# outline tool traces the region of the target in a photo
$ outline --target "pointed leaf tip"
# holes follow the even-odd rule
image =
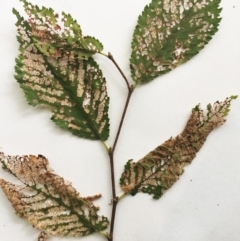
[[[15,77],[20,84],[30,105],[34,106],[39,105],[44,105],[49,107],[53,113],[52,120],[59,126],[70,131],[75,135],[88,139],[104,141],[108,139],[109,133],[109,119],[108,114],[109,98],[107,94],[106,81],[98,65],[91,56],[102,48],[102,44],[92,37],[84,37],[82,36],[80,27],[74,19],[68,14],[63,13],[64,28],[62,31],[58,23],[59,16],[51,9],[44,8],[40,9],[24,0],[25,9],[29,16],[28,21],[24,20],[14,9],[14,13],[18,16],[17,28],[18,26],[18,40],[20,44],[20,54],[16,61],[16,73]]]
[[[91,56],[103,50],[103,46],[100,41],[95,38],[90,37],[86,39],[86,37],[82,35],[82,32],[80,26],[77,21],[73,19],[71,15],[63,12],[62,15],[55,13],[53,9],[44,7],[40,8],[26,1],[22,1],[24,4],[24,8],[28,16],[28,22],[30,26],[31,30],[32,37],[35,43],[38,48],[44,55],[49,56],[55,56],[61,54],[65,54],[70,52],[79,58],[83,58],[87,59]]]
[[[220,0],[205,0],[207,1],[193,0],[186,1],[178,0],[153,0],[150,4],[146,6],[142,14],[138,19],[137,25],[134,31],[132,43],[132,52],[130,60],[130,67],[133,80],[137,83],[146,83],[163,74],[167,73],[181,64],[189,60],[201,50],[210,40],[217,31],[220,20],[219,16],[221,9],[219,8]]]
[[[137,162],[133,162],[132,160],[128,161],[120,180],[121,187],[124,192],[134,195],[140,192],[151,194],[154,199],[159,199],[179,178],[183,174],[185,166],[191,163],[213,129],[225,123],[224,117],[228,114],[231,101],[236,97],[230,97],[222,102],[217,102],[213,105],[208,105],[208,110],[205,115],[199,104],[194,108],[185,128],[181,134],[174,138],[171,138],[159,146]]]

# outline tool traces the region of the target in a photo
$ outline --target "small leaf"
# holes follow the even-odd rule
[[[89,139],[106,140],[109,135],[109,122],[108,113],[109,99],[107,95],[106,82],[99,67],[92,57],[85,58],[80,58],[78,50],[77,51],[73,45],[71,50],[67,51],[66,46],[60,42],[58,47],[52,45],[51,40],[44,37],[44,44],[40,44],[33,32],[33,27],[20,16],[18,12],[14,10],[18,20],[17,24],[19,33],[18,40],[20,44],[20,54],[16,61],[16,78],[24,92],[30,105],[44,105],[49,107],[53,113],[52,119],[56,124],[65,129],[68,129],[75,135]],[[77,33],[80,34],[80,29],[76,30],[77,24],[73,25],[70,15],[63,15],[68,19],[65,23],[66,27],[70,25],[72,29],[67,37],[81,40],[77,38]],[[54,24],[54,20],[52,10],[39,13],[39,16],[44,15],[48,22]],[[86,37],[86,46],[95,41],[94,38]],[[37,17],[38,7],[32,6],[29,11],[34,12]],[[47,14],[52,13],[47,17],[43,14]],[[85,48],[80,55],[82,57],[83,51],[87,51]],[[65,41],[65,39],[59,37],[59,39]],[[73,31],[75,37],[71,36]],[[44,51],[46,46],[48,52]]]
[[[56,56],[65,55],[67,51],[67,53],[71,53],[79,58],[88,58],[94,54],[103,51],[103,46],[100,41],[92,37],[87,36],[83,36],[81,29],[76,20],[73,19],[70,14],[67,14],[63,12],[61,16],[59,14],[55,13],[53,9],[44,7],[40,8],[37,6],[33,5],[25,0],[21,0],[24,4],[25,11],[28,15],[28,20],[29,26],[28,30],[32,37],[35,43],[38,48],[44,55],[49,56]],[[16,14],[16,10],[12,10]]]
[[[168,72],[175,68],[179,65],[187,61],[199,52],[210,40],[217,30],[220,20],[219,15],[221,11],[219,5],[221,0],[187,0],[153,0],[150,4],[146,6],[141,16],[139,16],[138,22],[134,32],[132,44],[132,53],[130,61],[131,72],[133,80],[137,83],[143,83],[148,82],[159,76]]]
[[[211,131],[225,122],[224,118],[229,111],[230,103],[237,96],[228,97],[224,102],[217,102],[212,106],[208,104],[208,111],[205,115],[199,105],[194,108],[185,128],[182,133],[175,138],[171,138],[152,151],[136,163],[131,160],[129,160],[125,166],[125,169],[120,180],[121,187],[125,193],[129,193],[133,195],[139,192],[147,193],[153,195],[153,198],[158,199],[177,181],[184,171],[184,167],[192,162],[196,155],[203,145]]]
[[[108,222],[107,218],[102,216],[98,216],[97,212],[99,208],[93,205],[92,201],[100,197],[102,195],[96,195],[92,197],[88,197],[84,198],[80,196],[78,192],[73,188],[71,184],[53,172],[49,166],[49,162],[44,156],[40,155],[37,157],[32,155],[28,156],[6,156],[2,153],[0,153],[0,160],[4,170],[8,172],[20,180],[24,185],[16,185],[6,181],[4,179],[0,179],[0,185],[19,216],[25,219],[38,229],[43,231],[39,236],[39,240],[47,240],[47,233],[56,236],[84,236],[96,232],[100,232],[108,227]]]

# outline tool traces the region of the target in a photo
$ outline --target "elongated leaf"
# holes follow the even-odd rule
[[[158,199],[176,182],[183,173],[185,166],[191,163],[194,158],[203,145],[211,131],[225,122],[224,117],[228,114],[231,100],[236,98],[238,96],[233,96],[228,98],[223,102],[216,102],[213,106],[209,104],[208,107],[208,112],[204,114],[199,105],[194,108],[185,128],[182,133],[175,138],[171,138],[145,156],[145,157],[135,163],[131,160],[125,165],[125,169],[120,181],[121,186],[124,192],[134,195],[138,192],[144,192],[153,195],[153,198]]]
[[[80,196],[78,192],[73,188],[71,184],[53,172],[49,166],[49,162],[44,156],[40,155],[37,157],[32,155],[28,156],[5,156],[2,152],[0,155],[0,159],[3,169],[18,178],[24,185],[16,185],[6,181],[4,179],[0,179],[0,185],[19,216],[25,219],[38,229],[45,232],[40,233],[39,240],[46,240],[46,234],[50,234],[56,236],[82,236],[90,234],[94,232],[99,232],[107,228],[108,224],[108,221],[106,217],[96,215],[99,208],[93,205],[92,201],[100,197],[102,195],[96,195],[92,197],[88,197],[84,198]]]
[[[16,78],[24,92],[30,105],[45,105],[49,107],[53,113],[52,120],[58,125],[65,129],[69,129],[74,134],[80,137],[91,139],[95,139],[106,140],[109,135],[109,124],[108,111],[109,99],[107,95],[106,82],[99,67],[95,61],[90,57],[86,59],[80,58],[77,50],[66,51],[64,43],[61,49],[58,45],[56,50],[51,50],[46,54],[44,49],[51,40],[47,39],[41,44],[37,41],[33,32],[33,27],[19,15],[18,11],[14,11],[18,19],[17,25],[19,34],[18,39],[20,46],[20,54],[16,61]],[[68,24],[73,28],[72,20],[64,24]],[[73,38],[69,32],[68,39]],[[37,12],[37,7],[31,7]],[[90,38],[86,38],[86,41],[90,41]],[[60,46],[63,43],[59,42]]]
[[[221,10],[219,6],[221,0],[152,0],[151,4],[147,5],[138,20],[138,22],[134,32],[132,44],[132,53],[130,61],[131,72],[133,80],[137,83],[149,82],[158,76],[167,73],[182,63],[186,62],[200,51],[210,40],[217,30],[220,20],[219,15]]]

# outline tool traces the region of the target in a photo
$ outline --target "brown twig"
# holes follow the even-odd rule
[[[117,206],[118,202],[118,198],[116,195],[115,177],[114,164],[114,154],[117,144],[121,131],[126,114],[129,104],[134,88],[134,86],[130,84],[123,72],[113,57],[111,53],[108,53],[108,57],[114,64],[121,74],[126,83],[126,84],[128,88],[128,94],[124,109],[122,115],[119,125],[118,129],[114,142],[113,147],[109,149],[109,153],[110,165],[111,173],[112,193],[112,210],[110,228],[110,232],[108,236],[108,241],[113,241],[113,237],[115,220]]]
[[[127,85],[129,92],[132,88],[128,80],[123,72],[115,60],[112,54],[109,52],[108,54],[108,58],[112,61],[121,74],[125,81]]]
[[[113,241],[113,235],[115,219],[117,205],[118,203],[118,199],[116,195],[115,183],[115,179],[114,162],[113,150],[114,149],[110,148],[109,152],[110,164],[111,170],[111,174],[112,192],[112,212],[111,216],[110,231],[108,238],[109,241]]]
[[[128,88],[128,94],[127,98],[123,112],[120,122],[119,126],[114,143],[112,148],[112,152],[114,153],[119,137],[121,130],[125,117],[127,110],[131,97],[132,94],[134,89],[134,86],[130,84],[128,80],[123,72],[115,60],[112,54],[109,51],[108,56],[108,57],[114,64],[119,71],[125,81],[126,84]]]
[[[119,138],[122,127],[126,114],[129,104],[134,88],[132,85],[129,90],[127,98],[124,109],[122,114],[122,118],[121,118],[120,122],[116,136],[113,146],[113,152],[114,152]]]

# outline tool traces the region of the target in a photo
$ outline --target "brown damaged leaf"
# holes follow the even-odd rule
[[[39,234],[38,239],[38,241],[47,241],[48,239],[48,235],[43,231]]]
[[[102,195],[97,195],[85,198],[80,196],[76,189],[72,187],[71,183],[66,181],[61,177],[54,173],[50,167],[47,159],[43,155],[35,156],[31,155],[27,156],[5,156],[2,152],[0,155],[0,159],[3,169],[19,179],[24,185],[16,185],[6,181],[4,179],[0,179],[0,185],[9,200],[19,216],[25,219],[35,227],[43,232],[39,235],[38,240],[47,240],[47,234],[58,236],[75,236],[73,237],[83,236],[106,229],[108,225],[108,221],[106,217],[96,215],[99,208],[93,205],[92,201],[100,197]]]
[[[194,108],[185,128],[181,134],[174,138],[171,138],[146,155],[146,156],[137,162],[128,161],[125,166],[125,170],[120,180],[121,186],[124,192],[134,195],[138,192],[144,192],[153,195],[153,198],[158,199],[176,182],[184,171],[184,167],[192,162],[196,155],[203,145],[211,131],[225,122],[224,117],[228,114],[231,100],[237,98],[237,96],[233,96],[222,102],[216,102],[212,107],[209,103],[207,107],[208,111],[205,115],[199,105]]]

